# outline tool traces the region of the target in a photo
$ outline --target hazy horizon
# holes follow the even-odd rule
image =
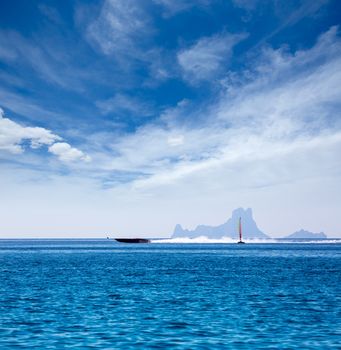
[[[126,235],[119,232],[110,231],[104,232],[96,232],[92,234],[90,233],[84,234],[84,231],[80,232],[80,233],[73,236],[68,233],[64,232],[65,233],[60,232],[55,236],[46,234],[43,231],[41,235],[34,236],[30,234],[26,235],[0,236],[0,239],[12,239],[10,238],[25,239],[35,238],[40,239],[67,239],[65,238],[74,239],[105,239],[109,238],[111,239],[123,237],[132,237],[159,238],[172,238],[173,233],[175,226],[180,224],[184,230],[185,229],[194,230],[197,226],[204,225],[213,226],[217,226],[225,223],[227,220],[222,222],[209,225],[206,223],[199,223],[191,227],[186,227],[180,223],[175,224],[171,232],[164,234],[150,234],[146,233],[136,232],[136,234]],[[263,232],[268,235],[270,239],[283,238],[288,235],[305,228],[301,227],[293,231],[288,233],[279,235],[268,232]],[[341,238],[340,235],[327,235],[327,239]],[[324,231],[316,231],[310,230],[310,232],[317,233]],[[258,222],[255,219],[258,228],[261,228]],[[262,239],[254,239],[261,242],[264,238]],[[233,216],[229,215],[228,219]],[[226,237],[230,237],[227,234]],[[220,240],[218,239],[212,239],[215,240]],[[236,228],[237,231],[237,225]]]

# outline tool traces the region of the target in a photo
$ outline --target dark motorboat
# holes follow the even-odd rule
[[[150,241],[149,239],[139,238],[117,238],[115,239],[117,242],[124,243],[150,243]]]

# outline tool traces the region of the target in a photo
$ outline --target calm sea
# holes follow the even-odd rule
[[[341,285],[341,244],[194,244],[158,244],[136,245],[120,244],[107,240],[0,240],[0,349],[136,349],[327,349],[340,347]]]

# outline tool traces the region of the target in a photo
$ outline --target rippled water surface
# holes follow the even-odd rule
[[[247,244],[242,246],[234,244],[161,244],[137,245],[119,244],[109,240],[87,241],[1,240],[0,248],[0,349],[61,349],[65,348],[82,349],[92,348],[105,349],[161,348],[188,349],[318,349],[337,348],[340,343],[341,283],[340,273],[341,263],[341,244]]]

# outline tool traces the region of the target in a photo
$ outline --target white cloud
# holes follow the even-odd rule
[[[183,144],[184,142],[184,136],[182,135],[175,135],[177,136],[173,135],[175,136],[169,136],[167,141],[170,146],[179,146]]]
[[[0,150],[14,154],[19,154],[25,152],[25,142],[28,142],[30,149],[36,149],[44,146],[49,146],[48,150],[53,154],[58,156],[60,160],[68,162],[81,160],[86,162],[90,161],[90,157],[76,148],[72,147],[67,143],[63,142],[57,142],[63,139],[49,130],[41,127],[33,127],[23,126],[5,117],[3,110],[0,107]]]
[[[83,161],[88,162],[92,159],[87,155],[86,155],[81,151],[76,148],[72,147],[67,143],[63,142],[57,142],[52,145],[48,148],[49,152],[57,156],[61,161],[68,162]]]
[[[22,153],[24,150],[23,145],[22,145],[24,141],[28,141],[31,148],[38,148],[44,145],[50,145],[56,141],[61,140],[61,138],[50,131],[44,128],[38,127],[29,127],[23,126],[5,117],[2,109],[0,109],[0,150],[4,150],[13,153]]]
[[[234,46],[242,40],[246,38],[247,34],[234,34],[224,33],[202,38],[198,40],[195,44],[188,48],[182,50],[178,53],[177,58],[183,72],[184,78],[192,82],[196,82],[202,80],[207,80],[216,78],[217,74],[223,70],[228,68],[233,49]]]

